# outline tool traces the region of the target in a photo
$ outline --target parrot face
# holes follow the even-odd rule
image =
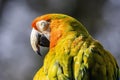
[[[36,22],[36,26],[38,30],[37,30],[33,28],[31,33],[30,42],[31,40],[31,45],[33,49],[37,54],[41,55],[40,48],[40,46],[45,47],[49,47],[49,43],[50,43],[49,39],[50,35],[49,32],[50,34],[49,22],[45,21],[46,20],[43,20]]]
[[[63,30],[60,30],[61,28],[56,27],[59,26],[64,23],[60,23],[64,21],[62,21],[60,22],[59,20],[66,17],[66,15],[57,16],[60,14],[46,14],[48,15],[38,17],[34,20],[33,20],[32,24],[32,28],[33,28],[31,33],[30,42],[31,40],[31,45],[34,51],[40,55],[41,55],[40,48],[40,46],[45,47],[50,47],[50,48],[55,46],[57,42],[57,40],[61,37],[62,33],[61,31]],[[53,29],[55,30],[52,30]]]

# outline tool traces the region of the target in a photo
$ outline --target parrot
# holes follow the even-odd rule
[[[33,79],[34,80],[120,80],[119,77],[120,73],[119,72],[119,67],[117,62],[113,55],[103,47],[99,41],[94,39],[88,32],[86,28],[76,19],[70,16],[65,14],[55,13],[47,13],[49,14],[45,14],[36,18],[32,21],[32,29],[31,33],[30,38],[31,45],[34,51],[41,56],[43,55],[41,52],[41,47],[48,47],[49,49],[45,56],[44,61],[42,67],[38,70]]]

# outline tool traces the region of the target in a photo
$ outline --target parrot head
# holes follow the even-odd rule
[[[45,47],[53,48],[57,43],[57,42],[63,35],[65,36],[64,34],[71,30],[72,31],[77,30],[75,31],[87,32],[86,29],[83,28],[81,24],[80,24],[81,28],[77,27],[80,25],[77,25],[79,22],[75,19],[69,16],[62,14],[47,14],[42,16],[41,16],[34,19],[32,23],[32,28],[33,28],[31,33],[30,42],[31,40],[31,45],[34,51],[40,55],[41,55],[41,53],[40,46]],[[76,23],[77,21],[77,24]],[[82,30],[79,30],[80,29]]]
[[[50,35],[50,31],[49,22],[43,19],[44,20],[40,20],[36,22],[37,21],[33,22],[32,26],[33,28],[31,33],[30,42],[31,40],[31,45],[33,49],[37,54],[41,55],[40,48],[40,46],[45,47],[49,47],[50,41],[49,42]]]
[[[41,55],[41,51],[40,48],[41,46],[44,47],[51,47],[54,46],[58,38],[59,36],[60,37],[61,34],[59,33],[61,33],[60,30],[57,32],[56,31],[52,33],[54,36],[52,36],[52,39],[54,37],[54,39],[51,40],[50,39],[51,35],[51,27],[56,26],[58,26],[57,21],[56,24],[53,24],[55,22],[53,22],[56,18],[57,19],[61,17],[64,17],[66,15],[58,14],[48,14],[38,17],[34,20],[33,20],[32,24],[32,28],[33,28],[31,33],[30,42],[31,40],[31,45],[33,49],[37,54]],[[56,35],[58,36],[56,39],[55,38],[55,34]],[[51,42],[51,46],[50,46],[50,42]],[[56,41],[52,41],[54,40],[55,39],[55,40]],[[51,24],[52,23],[52,26]]]

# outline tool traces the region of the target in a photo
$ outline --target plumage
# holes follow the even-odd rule
[[[92,38],[92,37],[81,23],[75,19],[69,16],[62,14],[48,14],[38,17],[33,21],[32,26],[36,31],[40,32],[40,30],[36,25],[37,22],[43,20],[48,21],[50,30],[49,29],[50,36],[48,37],[50,37],[49,41],[50,41],[49,51],[46,55],[44,59],[44,64],[36,74],[34,78],[34,80],[119,80],[119,68],[117,63],[115,59],[109,51],[105,50],[103,46],[96,40]]]

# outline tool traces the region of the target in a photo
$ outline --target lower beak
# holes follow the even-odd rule
[[[44,35],[39,33],[38,31],[33,28],[31,34],[30,39],[31,45],[34,51],[41,56],[42,54],[41,53],[40,46],[45,47],[49,47],[50,42],[49,41]]]

